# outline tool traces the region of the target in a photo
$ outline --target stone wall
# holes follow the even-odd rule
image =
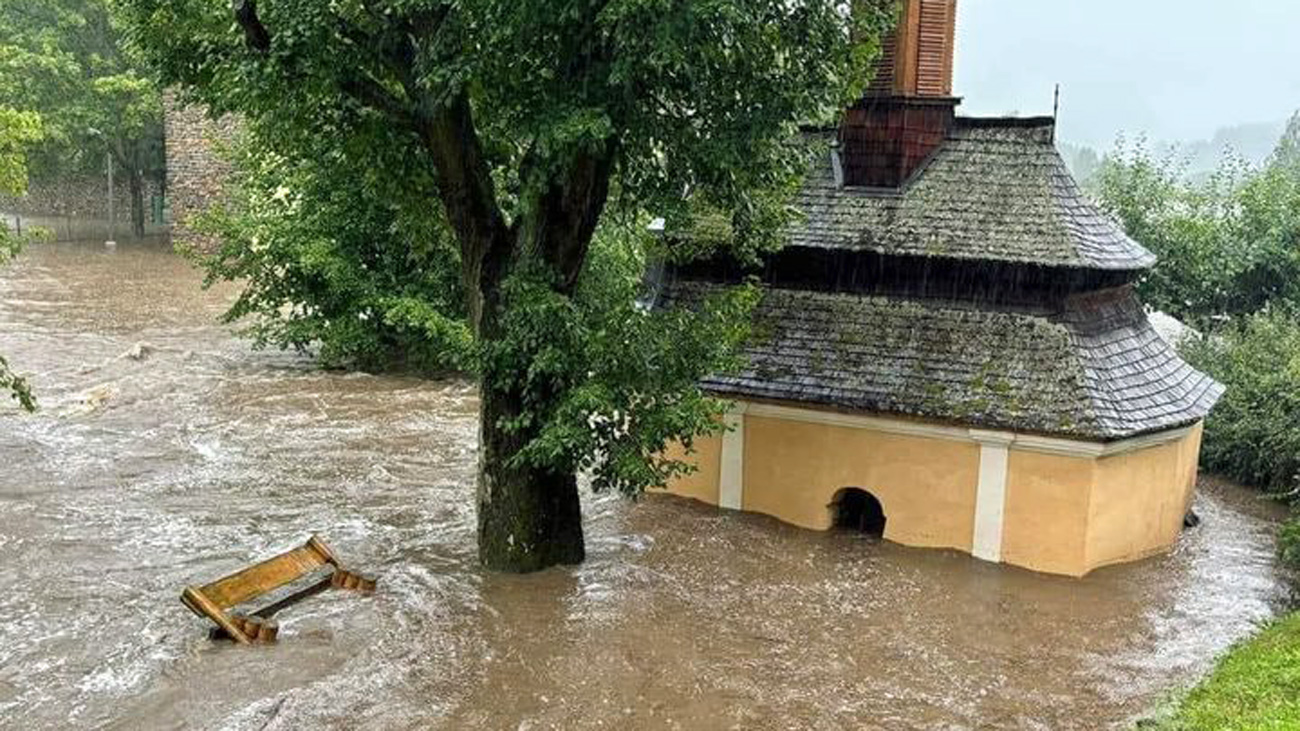
[[[108,219],[107,179],[105,174],[53,181],[31,180],[26,195],[16,198],[0,196],[0,210],[9,213],[15,213],[33,216],[68,217],[78,219]],[[129,185],[123,175],[114,180],[115,215],[118,221],[130,226],[131,205]],[[146,221],[150,215],[149,207],[151,197],[159,191],[155,181],[145,178],[145,191]]]
[[[203,108],[181,106],[172,92],[164,95],[165,129],[169,201],[171,210],[173,238],[177,244],[210,250],[217,245],[215,241],[194,231],[190,220],[221,197],[224,185],[231,173],[231,165],[224,150],[233,142],[239,131],[239,120],[229,116],[213,120]]]

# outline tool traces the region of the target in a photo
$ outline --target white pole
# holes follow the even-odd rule
[[[116,246],[115,235],[115,217],[114,172],[114,165],[111,151],[107,155],[108,187],[109,236],[105,243],[106,246]]]

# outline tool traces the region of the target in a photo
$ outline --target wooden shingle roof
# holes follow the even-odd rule
[[[852,249],[895,255],[938,257],[1117,271],[1136,271],[1152,267],[1156,257],[1129,237],[1081,193],[1053,144],[1051,120],[978,120],[959,119],[938,151],[899,191],[838,186],[830,155],[820,156],[796,201],[805,218],[791,226],[787,244],[797,247]]]
[[[906,299],[768,288],[756,313],[758,335],[745,351],[746,366],[741,372],[706,378],[705,389],[725,397],[764,399],[1102,441],[1110,441],[1190,424],[1203,419],[1223,392],[1221,385],[1190,367],[1156,334],[1130,286],[1069,298],[1059,313],[988,309],[960,302]],[[694,307],[717,283],[683,280],[667,283],[660,300],[661,307]]]

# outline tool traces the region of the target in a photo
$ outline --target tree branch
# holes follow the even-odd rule
[[[339,84],[343,92],[363,104],[387,115],[414,131],[420,130],[416,117],[408,104],[387,89],[372,77],[365,75],[358,75],[344,81]]]
[[[560,277],[560,291],[570,294],[574,290],[586,259],[590,244],[608,198],[613,156],[613,141],[606,141],[601,149],[580,152],[575,155],[561,176],[548,180],[532,203],[525,237],[528,245],[536,250]]]
[[[450,224],[461,245],[463,271],[472,320],[477,330],[480,326],[484,307],[483,296],[494,296],[514,249],[514,240],[497,201],[490,168],[486,160],[474,122],[468,93],[462,88],[445,104],[426,113],[427,105],[417,105],[423,114],[421,136],[431,156],[438,175],[438,191]]]
[[[255,0],[231,0],[231,5],[236,21],[244,30],[246,42],[250,49],[264,54],[271,49],[271,36],[258,18]]]

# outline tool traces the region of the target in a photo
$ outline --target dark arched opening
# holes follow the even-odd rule
[[[837,529],[854,531],[877,537],[883,537],[887,520],[882,505],[876,497],[863,490],[855,488],[846,488],[838,493],[832,505],[833,523]]]

